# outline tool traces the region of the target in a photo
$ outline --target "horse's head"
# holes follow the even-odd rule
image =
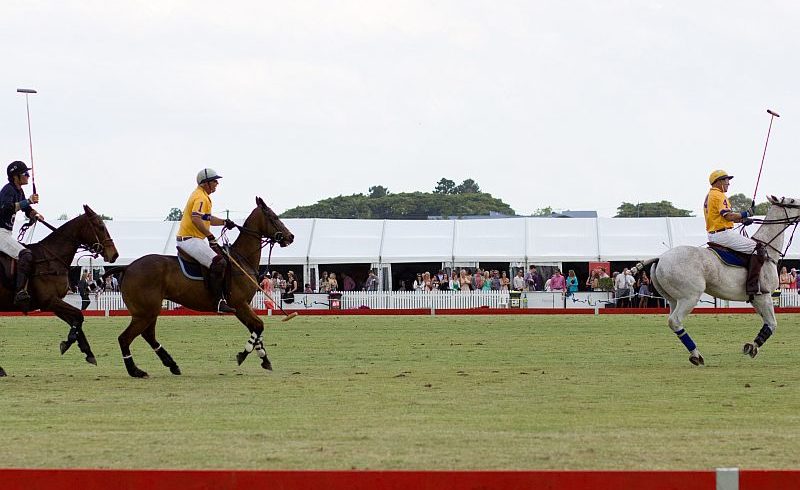
[[[256,197],[256,203],[258,207],[253,212],[248,219],[248,222],[253,218],[253,223],[248,223],[248,227],[251,227],[263,237],[278,243],[281,247],[285,247],[292,243],[294,239],[294,235],[286,227],[279,218],[264,202],[260,197]]]
[[[779,198],[773,195],[767,197],[771,205],[766,217],[770,220],[775,219],[788,219],[793,220],[800,217],[800,199],[785,197]]]
[[[101,255],[106,262],[111,263],[115,262],[119,255],[115,245],[102,219],[88,206],[84,205],[85,214],[83,215],[85,223],[79,229],[76,238],[81,244],[91,252]]]

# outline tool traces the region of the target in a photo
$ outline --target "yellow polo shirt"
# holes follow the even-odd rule
[[[734,223],[725,219],[723,215],[731,211],[725,193],[713,186],[706,197],[704,205],[704,213],[707,232],[716,231],[733,228]]]
[[[184,209],[177,236],[182,237],[195,237],[205,239],[206,235],[204,231],[199,230],[191,220],[192,215],[199,216],[212,213],[212,203],[209,195],[202,187],[198,186],[191,194]]]

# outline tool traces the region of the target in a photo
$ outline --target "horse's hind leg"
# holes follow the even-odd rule
[[[175,361],[167,351],[156,339],[155,329],[157,320],[157,318],[154,318],[147,328],[141,334],[154,351],[161,361],[164,366],[168,367],[171,373],[175,375],[180,375],[181,373],[180,369]]]
[[[765,322],[760,330],[752,342],[745,343],[742,350],[744,354],[749,355],[752,359],[758,354],[759,350],[770,336],[773,334],[777,326],[772,299],[770,294],[754,295],[752,303],[755,308]]]
[[[694,365],[704,365],[704,359],[693,340],[683,327],[683,321],[693,309],[700,297],[700,293],[687,299],[687,298],[670,301],[671,310],[668,322],[671,329],[679,338],[690,354],[689,361]]]
[[[136,366],[130,350],[130,346],[134,339],[145,331],[151,322],[155,322],[158,315],[145,317],[139,316],[133,316],[129,326],[119,335],[118,340],[121,350],[125,366],[127,371],[130,376],[138,378],[144,378],[149,377],[147,373]]]

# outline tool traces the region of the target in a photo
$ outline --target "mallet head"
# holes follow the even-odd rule
[[[769,109],[767,109],[767,112],[771,115],[776,117],[780,117],[781,116],[777,113]]]
[[[34,89],[32,89],[18,88],[17,91],[19,93],[31,94],[35,94],[38,92]]]

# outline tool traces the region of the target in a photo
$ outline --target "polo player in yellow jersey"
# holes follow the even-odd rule
[[[733,230],[734,222],[741,222],[746,226],[752,223],[752,211],[733,212],[728,203],[726,194],[733,176],[722,170],[715,170],[708,176],[711,187],[705,199],[704,210],[708,241],[728,248],[740,252],[753,254],[749,263],[746,287],[747,295],[761,294],[759,286],[760,273],[767,256],[763,245]]]
[[[210,226],[224,226],[229,229],[236,227],[235,223],[228,219],[222,219],[212,215],[212,205],[210,196],[216,189],[222,176],[212,169],[206,168],[199,172],[196,179],[198,186],[191,194],[184,209],[176,239],[178,248],[196,260],[210,271],[209,284],[212,294],[217,302],[217,313],[233,313],[237,311],[228,305],[224,297],[224,274],[227,267],[227,261],[215,237],[210,230]]]

